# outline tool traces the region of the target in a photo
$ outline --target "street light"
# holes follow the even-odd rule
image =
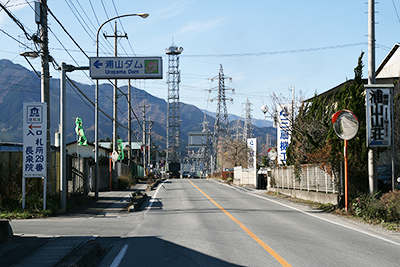
[[[95,198],[98,199],[98,194],[99,190],[98,183],[99,185],[98,164],[98,129],[99,131],[98,124],[98,99],[99,83],[97,78],[96,80],[95,101]],[[97,31],[96,36],[96,57],[98,57],[99,53],[99,33],[101,28],[107,23],[113,20],[124,17],[133,16],[139,16],[143,18],[146,18],[150,15],[146,13],[138,13],[136,14],[127,14],[114,17],[107,20],[100,25]]]

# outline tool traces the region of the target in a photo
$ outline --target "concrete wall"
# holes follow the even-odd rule
[[[339,195],[337,194],[330,194],[322,193],[318,192],[306,191],[291,189],[274,188],[270,188],[269,191],[275,192],[279,192],[285,195],[302,199],[326,204],[330,203],[336,206],[339,202]]]
[[[257,173],[255,169],[242,169],[241,165],[237,167],[234,167],[234,177],[233,184],[237,185],[252,186],[257,187]]]

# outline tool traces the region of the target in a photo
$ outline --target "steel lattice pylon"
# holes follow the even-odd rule
[[[209,100],[212,101],[217,100],[217,107],[215,123],[214,127],[213,142],[213,151],[214,159],[216,159],[221,152],[222,143],[225,138],[230,138],[230,131],[226,101],[227,100],[233,101],[233,98],[226,98],[226,90],[230,90],[234,91],[234,89],[225,87],[225,80],[227,79],[231,81],[233,79],[224,75],[222,64],[220,64],[220,69],[218,77],[212,78],[211,81],[218,79],[219,80],[218,89],[217,87],[218,92],[218,96],[216,98]],[[218,159],[216,167],[219,165]]]
[[[183,47],[178,47],[173,44],[169,47],[165,49],[169,59],[168,62],[168,78],[167,82],[168,86],[167,118],[167,143],[166,160],[167,164],[172,163],[181,163],[180,134],[180,117],[179,94],[180,73],[179,68],[179,59],[180,55],[183,50]]]
[[[243,137],[244,141],[247,141],[248,138],[252,138],[253,136],[252,132],[251,115],[251,105],[252,105],[248,98],[247,97],[247,101],[245,103],[246,108],[245,109],[245,119]]]

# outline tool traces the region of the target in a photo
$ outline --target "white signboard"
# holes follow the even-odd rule
[[[367,130],[367,147],[387,147],[391,145],[391,89],[387,87],[393,87],[393,85],[375,85],[372,87],[366,86],[366,108]]]
[[[162,79],[162,57],[91,57],[90,60],[90,77],[94,79]]]
[[[47,137],[47,120],[46,116],[47,112],[47,103],[39,103],[34,102],[30,103],[23,103],[23,177],[46,177],[46,153],[47,147],[46,143]]]
[[[257,165],[256,164],[257,144],[257,139],[255,138],[251,138],[247,139],[247,145],[249,149],[250,147],[249,163],[248,167],[249,169],[256,168]]]
[[[289,119],[291,106],[292,105],[289,104],[285,105],[279,105],[278,108],[278,117],[277,140],[277,156],[278,164],[286,164],[286,152],[291,140],[290,133],[290,121]]]

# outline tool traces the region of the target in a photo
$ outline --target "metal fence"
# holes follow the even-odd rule
[[[95,185],[94,176],[94,169],[93,160],[89,158],[83,158],[67,154],[67,174],[68,194],[82,193],[86,193],[94,190]],[[9,182],[11,177],[17,181],[18,180],[17,186],[21,186],[22,182],[22,169],[23,151],[0,151],[0,187],[10,183]],[[143,177],[143,167],[133,164],[129,167],[121,162],[117,162],[117,173],[116,177],[111,177],[110,168],[108,164],[104,165],[99,165],[99,190],[108,190],[111,188],[117,188],[118,182],[117,177],[121,175],[127,175],[131,173],[134,177]],[[50,158],[50,176],[47,180],[47,192],[49,195],[56,194],[60,191],[60,156],[58,151],[51,151]]]
[[[318,164],[304,164],[299,171],[296,178],[294,166],[280,166],[272,168],[270,173],[271,179],[271,187],[278,188],[293,189],[310,191],[330,193],[338,193],[339,191],[340,179],[339,175],[332,171],[329,173],[325,168]]]

